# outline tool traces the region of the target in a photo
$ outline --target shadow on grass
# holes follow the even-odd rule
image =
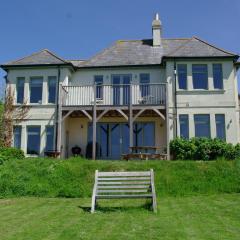
[[[117,212],[121,212],[126,211],[126,212],[130,211],[143,210],[143,209],[145,210],[152,211],[152,204],[149,202],[145,202],[147,203],[135,206],[129,206],[123,205],[125,206],[104,206],[96,205],[95,210],[97,212],[108,213]],[[78,208],[82,209],[84,212],[89,213],[91,212],[91,207],[83,206],[79,205]]]

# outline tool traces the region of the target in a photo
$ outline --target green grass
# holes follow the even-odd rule
[[[155,214],[149,210],[144,200],[119,200],[101,201],[99,205],[100,206],[95,214],[90,214],[89,211],[91,199],[35,198],[4,199],[0,200],[0,239],[5,240],[36,240],[41,239],[48,240],[61,239],[65,240],[79,239],[88,240],[97,239],[120,240],[143,239],[186,240],[238,240],[240,235],[240,194],[217,194],[219,195],[178,197],[166,197],[158,198],[158,213]]]
[[[92,192],[95,169],[107,171],[126,170],[132,171],[147,170],[153,167],[155,174],[155,179],[156,191],[158,196],[182,196],[223,193],[240,193],[240,161],[224,161],[222,160],[205,162],[207,161],[131,161],[127,162],[121,161],[94,161],[81,159],[59,160],[34,158],[36,159],[27,159],[7,162],[0,166],[0,198],[4,198],[24,196],[51,197],[90,197]]]

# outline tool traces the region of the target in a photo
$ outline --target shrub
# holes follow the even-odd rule
[[[215,160],[219,158],[224,158],[230,160],[236,159],[240,158],[240,144],[234,145],[227,143],[224,141],[219,139],[199,138],[184,139],[182,138],[176,138],[170,142],[170,147],[171,153],[174,159],[185,160],[191,159],[192,160]]]
[[[6,161],[11,160],[21,159],[25,158],[24,153],[21,149],[14,148],[10,148],[2,147],[0,149],[0,164],[2,164]]]

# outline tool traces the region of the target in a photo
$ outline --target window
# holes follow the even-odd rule
[[[185,64],[180,64],[177,66],[178,76],[178,88],[181,89],[187,89],[187,65]]]
[[[215,115],[216,129],[216,137],[223,140],[226,140],[225,124],[225,115],[223,114],[217,114]]]
[[[94,79],[96,86],[96,98],[99,99],[103,99],[103,85],[102,87],[103,83],[103,76],[101,75],[97,75],[99,76],[95,76]]]
[[[179,115],[180,132],[180,137],[184,138],[189,139],[189,119],[187,114],[181,114],[183,115]]]
[[[149,85],[150,81],[150,75],[145,73],[141,73],[143,74],[140,74],[140,86],[141,96],[144,97],[148,96],[150,93]]]
[[[46,129],[46,145],[45,150],[48,151],[53,151],[54,149],[54,126],[47,126]]]
[[[208,74],[207,65],[205,64],[195,64],[193,65],[192,66],[193,85],[193,88],[196,89],[208,89]]]
[[[213,64],[213,75],[214,89],[223,89],[223,79],[222,68],[222,64]]]
[[[55,76],[50,76],[52,77],[48,77],[48,103],[56,103],[56,98],[57,84],[57,80]]]
[[[17,148],[21,148],[21,137],[22,127],[20,126],[14,126],[13,131],[13,147]]]
[[[24,99],[24,87],[25,79],[24,77],[20,77],[18,78],[17,79],[17,86],[16,90],[17,98],[17,103],[23,103]]]
[[[211,137],[210,128],[210,115],[208,114],[197,114],[199,115],[194,115],[195,131],[195,137],[206,137],[210,138]]]
[[[27,128],[27,154],[30,154],[39,155],[40,151],[40,133],[41,127],[39,126],[30,126],[28,127]]]
[[[31,77],[30,84],[30,103],[41,103],[42,101],[42,87],[43,79],[40,77],[33,77],[32,79]]]

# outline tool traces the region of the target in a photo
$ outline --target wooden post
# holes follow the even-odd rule
[[[170,137],[169,134],[170,136],[170,131],[169,116],[169,95],[168,90],[169,90],[168,86],[168,82],[166,82],[166,100],[165,98],[166,106],[166,119],[165,117],[166,121],[166,134],[167,150],[167,160],[170,160],[170,150],[169,141]]]
[[[60,152],[59,158],[61,155],[61,147],[62,135],[61,137],[62,133],[62,83],[60,83],[58,97],[58,119],[57,136],[58,136],[57,139],[57,151]]]
[[[97,122],[96,111],[96,84],[94,84],[93,89],[94,100],[93,111],[93,116],[92,121],[93,127],[93,131],[92,146],[92,159],[95,160],[96,158],[96,126]]]
[[[130,147],[133,147],[133,119],[132,104],[132,84],[130,84],[129,97],[129,143]]]

